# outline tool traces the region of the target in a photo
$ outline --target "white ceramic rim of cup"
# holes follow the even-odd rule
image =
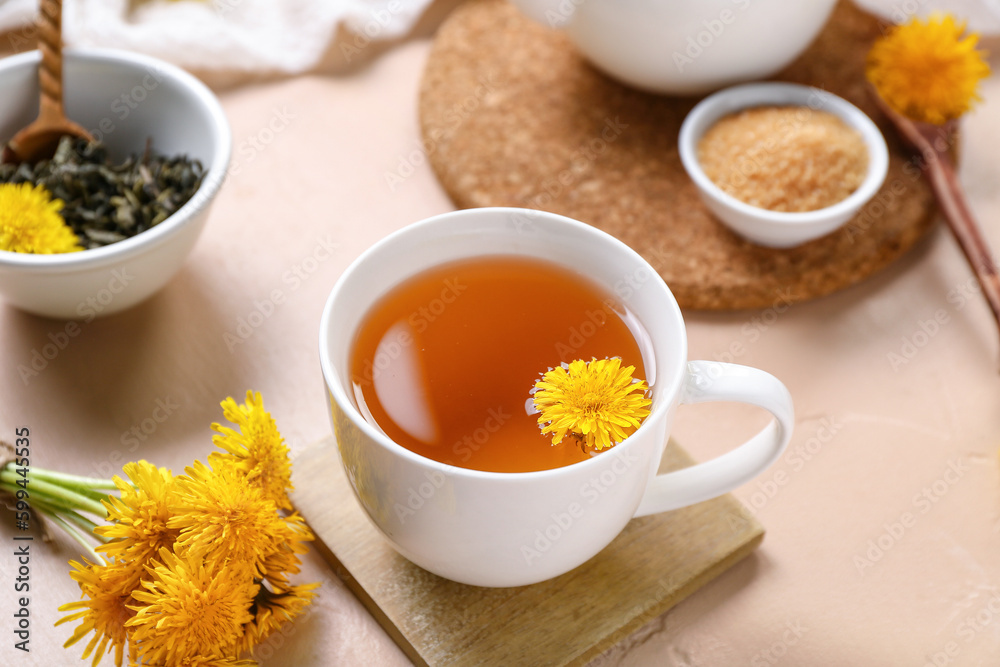
[[[678,147],[680,158],[689,176],[703,192],[745,215],[779,224],[796,224],[816,222],[853,212],[874,196],[884,182],[888,169],[888,149],[881,131],[865,113],[846,100],[834,94],[815,87],[783,82],[766,82],[737,85],[717,92],[699,102],[686,117],[680,129]],[[829,207],[805,212],[778,212],[750,205],[725,192],[704,173],[697,157],[697,145],[704,133],[722,117],[745,109],[770,105],[784,106],[795,105],[807,105],[815,95],[823,102],[817,109],[833,113],[861,134],[870,156],[866,176],[858,188],[846,198]]]
[[[147,246],[153,245],[178,232],[212,201],[225,180],[231,156],[232,142],[231,131],[224,112],[217,98],[205,84],[179,67],[156,58],[123,50],[96,48],[74,48],[64,50],[66,60],[100,62],[137,68],[153,68],[165,76],[178,82],[202,105],[212,124],[214,159],[207,167],[202,183],[191,199],[172,215],[156,226],[134,236],[107,246],[71,253],[44,255],[12,252],[0,250],[0,266],[12,267],[29,272],[71,272],[122,261],[143,252]],[[25,67],[36,67],[42,58],[40,52],[36,50],[0,59],[0,78],[9,70]]]
[[[320,360],[327,392],[331,393],[349,419],[368,437],[390,452],[414,462],[434,468],[444,473],[485,479],[511,481],[534,480],[564,474],[565,470],[600,466],[599,456],[583,461],[551,469],[527,472],[493,472],[451,465],[418,454],[395,442],[364,419],[354,402],[347,394],[330,358],[328,346],[334,305],[344,286],[361,265],[369,261],[387,246],[399,243],[425,227],[476,214],[483,208],[472,208],[445,213],[415,222],[392,233],[371,246],[352,262],[338,279],[326,302],[322,315],[319,334]],[[642,430],[670,408],[670,403],[663,397],[679,395],[686,373],[688,358],[687,337],[682,313],[672,293],[660,275],[634,250],[616,238],[592,226],[564,216],[543,211],[529,210],[529,215],[544,217],[558,224],[565,224],[593,235],[636,261],[647,265],[653,276],[651,281],[662,288],[667,298],[663,306],[666,314],[675,319],[681,336],[670,345],[677,350],[676,372],[669,378],[658,378],[653,389],[653,409],[635,432],[603,455],[624,451]],[[523,213],[525,209],[506,207],[484,207],[496,212]],[[409,274],[394,282],[391,289],[416,274]],[[361,322],[352,322],[351,326],[354,331]]]

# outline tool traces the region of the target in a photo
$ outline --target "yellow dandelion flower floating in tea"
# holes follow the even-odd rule
[[[27,184],[6,184],[0,184],[0,250],[23,253],[46,254],[68,253],[82,250],[77,237],[61,217],[62,201],[57,199],[53,200],[46,187]]]
[[[173,476],[168,469],[158,467],[145,461],[127,463],[123,468],[132,485],[116,475],[113,479],[120,492],[120,497],[112,496],[103,502],[108,511],[108,519],[112,524],[95,528],[94,533],[112,540],[96,549],[115,559],[142,564],[157,554],[162,547],[171,548],[179,535],[179,529],[167,527],[167,523],[178,500],[177,491]]]
[[[212,658],[236,657],[236,647],[244,632],[244,625],[252,621],[251,605],[259,590],[249,565],[244,563],[227,563],[224,568],[213,567],[195,558],[180,558],[167,549],[161,549],[156,565],[146,568],[152,579],[141,583],[144,589],[133,592],[132,597],[141,604],[132,606],[136,613],[125,625],[133,629],[133,641],[143,664],[179,664],[182,658],[197,656]]]
[[[938,124],[957,118],[970,109],[973,103],[980,100],[977,90],[979,81],[991,72],[982,52],[977,50],[978,35],[974,33],[964,36],[965,22],[958,23],[953,16],[936,14],[925,21],[915,17],[909,23],[892,28],[885,36],[876,41],[868,55],[866,75],[884,101],[896,111],[914,120]]]
[[[84,650],[83,660],[93,653],[93,665],[97,665],[105,653],[115,649],[115,665],[121,666],[127,638],[126,622],[134,616],[134,612],[128,606],[132,601],[131,596],[133,591],[139,584],[141,569],[117,563],[102,565],[69,561],[72,568],[71,578],[78,582],[84,599],[60,606],[58,611],[72,611],[73,613],[58,620],[55,625],[80,620],[79,624],[71,637],[65,642],[64,647],[71,646],[90,633],[95,634]]]
[[[634,432],[649,413],[650,399],[645,397],[648,388],[644,380],[633,380],[634,366],[621,367],[620,358],[586,361],[580,360],[549,370],[535,383],[534,406],[540,413],[538,420],[543,434],[553,433],[552,444],[558,445],[568,433],[581,436],[585,446],[599,450],[618,444]]]
[[[261,488],[266,497],[274,501],[279,508],[291,510],[291,503],[286,493],[294,488],[291,483],[291,466],[288,456],[289,451],[282,438],[271,415],[265,411],[261,394],[247,391],[245,404],[237,404],[233,398],[227,398],[222,404],[225,418],[237,426],[239,431],[213,423],[211,428],[220,434],[213,437],[213,443],[226,452],[210,454],[209,463],[213,465],[220,460],[230,460],[243,472],[249,482]]]

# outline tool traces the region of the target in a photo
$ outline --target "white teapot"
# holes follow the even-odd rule
[[[543,25],[564,30],[582,53],[601,70],[625,83],[654,92],[685,95],[702,93],[735,83],[765,78],[776,73],[795,59],[813,41],[828,19],[836,0],[511,0],[525,15]]]

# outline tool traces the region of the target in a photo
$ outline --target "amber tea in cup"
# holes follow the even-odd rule
[[[640,322],[614,296],[578,274],[548,262],[517,256],[485,256],[444,264],[415,275],[393,288],[370,308],[357,331],[350,358],[354,398],[362,415],[393,441],[418,454],[446,464],[491,472],[526,472],[558,468],[590,458],[594,454],[569,437],[557,446],[540,431],[530,392],[541,374],[553,367],[578,359],[621,357],[623,366],[635,366],[634,377],[647,380],[646,365],[652,365],[650,341]]]

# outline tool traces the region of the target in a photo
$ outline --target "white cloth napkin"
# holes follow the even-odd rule
[[[212,84],[222,86],[262,77],[284,76],[319,70],[342,70],[372,57],[379,49],[375,46],[402,37],[412,28],[433,0],[64,0],[64,39],[68,46],[95,46],[121,48],[150,54],[195,72]],[[858,0],[860,5],[897,22],[914,13],[925,15],[937,10],[947,10],[969,20],[969,27],[987,36],[1000,35],[1000,0]],[[25,50],[33,46],[35,38],[31,24],[37,10],[37,0],[0,0],[0,32],[12,31],[8,37],[12,50]]]
[[[118,48],[147,53],[197,72],[217,83],[232,83],[251,77],[291,75],[321,69],[342,68],[369,56],[374,43],[396,39],[408,33],[432,0],[64,0],[64,42],[69,46],[93,46]],[[32,24],[37,11],[37,0],[0,0],[0,32],[12,31],[8,39],[13,50],[32,48],[35,40]]]

